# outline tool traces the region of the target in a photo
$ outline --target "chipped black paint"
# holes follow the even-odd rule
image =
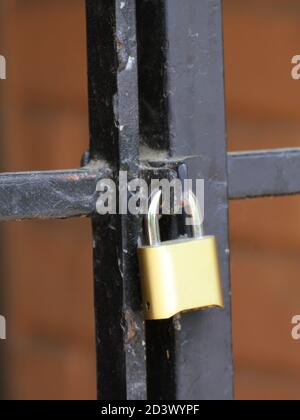
[[[0,174],[0,221],[31,219],[40,219],[63,218],[86,216],[92,215],[95,211],[97,198],[96,185],[100,179],[110,177],[111,171],[108,169],[99,170],[79,169],[78,170],[43,172],[36,172],[9,174]]]
[[[140,218],[136,216],[122,215],[103,219],[98,217],[93,219],[94,234],[95,298],[97,332],[98,376],[99,399],[146,399],[146,374],[143,317],[141,303],[140,286],[136,251],[140,226]],[[135,0],[87,0],[89,77],[90,135],[90,159],[102,158],[109,162],[117,180],[119,170],[128,171],[128,180],[138,177],[140,172],[139,159],[139,127],[136,20]]]
[[[61,171],[27,172],[21,173],[4,173],[0,174],[0,221],[36,219],[61,219],[75,217],[87,217],[96,215],[96,205],[99,194],[96,190],[97,184],[100,180],[107,179],[114,179],[112,170],[102,162],[90,161],[87,167],[80,169]],[[151,179],[162,179],[160,178],[172,179],[177,176],[177,172],[178,162],[169,163],[161,162],[151,163],[147,162],[141,162],[140,169],[140,176],[150,183]]]

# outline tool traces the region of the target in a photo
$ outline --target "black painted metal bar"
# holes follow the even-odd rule
[[[40,219],[63,218],[86,216],[91,215],[95,212],[97,196],[96,187],[97,183],[100,179],[110,177],[111,171],[105,168],[96,170],[84,169],[60,171],[19,173],[14,173],[0,174],[0,221],[28,219]]]
[[[230,153],[228,158],[229,162],[229,193],[231,199],[255,198],[256,197],[300,194],[300,179],[299,175],[300,161],[300,149],[278,149],[273,150]]]
[[[116,10],[116,38],[118,58],[117,84],[118,88],[117,97],[116,118],[119,134],[119,170],[127,173],[128,181],[137,178],[140,174],[140,148],[139,125],[140,120],[139,111],[138,78],[137,36],[136,17],[136,0],[116,0],[115,4]],[[120,217],[121,226],[119,247],[120,253],[120,267],[123,279],[123,308],[124,346],[126,361],[126,390],[127,400],[146,400],[146,355],[145,342],[144,319],[141,300],[141,292],[137,254],[138,241],[141,227],[141,218],[137,215],[125,214]],[[130,196],[127,190],[128,201]]]
[[[96,206],[99,195],[97,191],[97,186],[98,182],[105,179],[110,180],[114,179],[112,170],[104,165],[101,161],[97,163],[95,161],[92,166],[80,169],[71,170],[15,173],[0,173],[0,221],[26,220],[33,219],[58,219],[76,217],[96,216]],[[147,181],[154,179],[172,179],[177,176],[177,169],[180,163],[175,161],[167,164],[160,162],[153,163],[154,167],[148,162],[141,162],[140,169],[140,176]]]
[[[146,379],[145,342],[139,278],[136,253],[140,223],[139,217],[122,215],[120,216],[94,217],[93,222],[95,247],[94,252],[95,294],[98,366],[98,386],[100,399],[120,399],[137,400],[146,398]],[[94,159],[101,158],[107,160],[113,169],[117,180],[119,170],[126,171],[129,180],[139,175],[139,125],[137,59],[136,22],[135,0],[87,0],[89,79],[90,129],[91,135],[90,157]]]
[[[160,43],[154,36],[153,41],[147,36],[149,52],[164,50],[165,62],[163,74],[151,64],[151,55],[144,55],[142,63],[142,72],[147,73],[149,79],[145,88],[141,83],[142,104],[152,116],[158,115],[159,107],[153,110],[149,105],[156,107],[151,91],[151,85],[155,86],[156,78],[163,81],[163,88],[160,92],[160,99],[167,98],[164,117],[168,139],[161,138],[160,149],[168,148],[171,156],[195,156],[187,161],[188,173],[181,176],[193,179],[205,179],[206,183],[205,205],[206,209],[205,227],[208,234],[215,234],[218,239],[226,302],[226,311],[214,310],[185,314],[172,321],[147,323],[148,386],[150,399],[194,399],[198,400],[213,399],[227,400],[232,398],[233,385],[232,380],[231,317],[228,234],[228,217],[227,162],[224,103],[223,56],[221,5],[220,0],[156,0],[143,0],[140,9],[147,27],[154,27],[159,33],[164,32],[164,37]],[[152,7],[158,7],[156,13],[151,12]],[[152,139],[148,139],[150,147],[153,143]],[[159,148],[158,136],[155,147]],[[151,22],[147,18],[147,10],[151,11],[148,15]]]
[[[87,216],[95,214],[98,195],[96,191],[96,185],[102,178],[112,178],[112,171],[99,161],[99,169],[86,168],[71,170],[19,173],[0,173],[0,221],[31,219],[45,219]],[[228,153],[229,199],[257,198],[257,197],[300,194],[300,178],[297,176],[300,164],[300,149],[282,149]],[[173,177],[172,172],[178,168],[179,162],[171,162],[167,164],[157,160],[156,170],[145,162],[141,164],[142,177]]]

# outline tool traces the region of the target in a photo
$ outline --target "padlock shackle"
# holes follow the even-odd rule
[[[162,192],[161,190],[156,190],[151,197],[149,209],[146,220],[146,225],[147,243],[151,246],[156,246],[160,245],[161,241],[159,222],[158,218],[159,216],[160,203]]]
[[[201,239],[204,235],[204,229],[203,224],[202,213],[199,202],[196,196],[193,192],[194,191],[189,190],[186,194],[187,198],[185,204],[185,210],[188,215],[191,219],[191,224],[192,228],[193,236],[196,239]]]
[[[146,226],[147,244],[150,246],[159,246],[161,243],[161,239],[159,223],[159,211],[162,192],[160,189],[155,191],[151,196],[149,210],[145,221]],[[203,238],[204,234],[202,215],[199,202],[195,194],[190,190],[183,196],[185,197],[184,204],[185,210],[187,214],[191,219],[191,224],[192,228],[193,238],[198,239]]]

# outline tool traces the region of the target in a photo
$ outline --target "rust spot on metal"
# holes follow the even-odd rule
[[[78,175],[74,174],[69,174],[65,176],[64,177],[65,180],[74,181],[78,181],[82,178]]]
[[[123,49],[125,49],[126,46],[124,42],[118,38],[116,38],[116,41],[117,51],[119,51]]]
[[[134,314],[131,310],[127,310],[126,312],[125,310],[124,316],[126,327],[126,344],[130,344],[137,336],[137,326],[135,320]]]

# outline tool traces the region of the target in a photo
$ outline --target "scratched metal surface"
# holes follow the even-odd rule
[[[78,170],[43,172],[36,172],[9,174],[0,174],[0,221],[31,219],[40,219],[63,218],[85,216],[91,215],[95,210],[97,197],[96,186],[98,180],[110,175],[110,170],[98,170],[78,169]]]
[[[136,216],[93,218],[94,236],[94,251],[95,296],[97,333],[99,399],[122,399],[137,400],[146,398],[146,381],[145,342],[136,252],[140,222]],[[119,170],[127,170],[129,179],[139,176],[139,124],[136,25],[135,0],[120,1],[87,0],[89,79],[90,129],[91,136],[90,153],[92,159],[105,159],[111,166],[116,175]]]

